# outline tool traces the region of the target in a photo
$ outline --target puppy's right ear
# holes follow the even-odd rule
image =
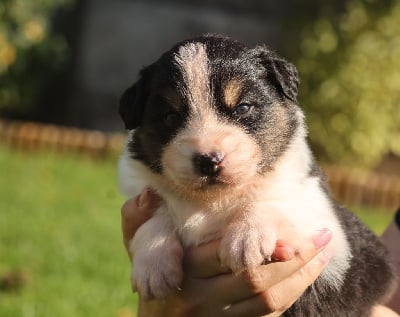
[[[297,102],[298,87],[300,82],[298,72],[295,66],[284,59],[280,57],[275,53],[264,46],[258,46],[250,51],[262,62],[260,63],[264,66],[267,72],[267,78],[284,96],[292,101]]]
[[[120,100],[119,109],[119,113],[125,124],[125,129],[131,130],[136,128],[141,125],[145,106],[147,100],[148,94],[148,90],[143,72],[142,73],[142,77],[132,86],[125,91],[122,96]]]

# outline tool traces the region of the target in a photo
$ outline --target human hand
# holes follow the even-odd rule
[[[399,317],[399,316],[396,312],[385,306],[381,305],[376,305],[373,309],[370,317]]]
[[[332,256],[323,249],[331,239],[331,234],[329,230],[325,229],[317,233],[304,247],[300,253],[296,253],[287,245],[283,242],[278,243],[273,257],[281,261],[262,265],[254,271],[235,275],[221,265],[218,258],[219,241],[215,241],[187,250],[184,261],[184,267],[185,275],[181,289],[163,300],[144,301],[139,295],[139,309],[138,316],[163,316],[167,317],[188,316],[259,316],[263,315],[271,317],[279,316],[293,304],[310,284],[317,278]],[[159,199],[152,191],[146,190],[139,196],[126,202],[122,209],[122,229],[126,247],[128,242],[142,223],[151,218],[152,213],[159,203]]]
[[[124,204],[121,209],[121,225],[123,237],[123,242],[126,249],[128,250],[129,242],[133,237],[138,228],[144,223],[152,217],[153,213],[158,206],[161,199],[152,191],[146,188],[142,192],[142,193],[134,198],[127,200]]]

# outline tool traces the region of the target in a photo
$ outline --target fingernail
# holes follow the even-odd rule
[[[326,246],[332,238],[332,233],[329,229],[325,228],[321,230],[320,231],[319,229],[315,236],[314,234],[313,240],[315,247],[319,250]]]
[[[147,202],[149,194],[149,190],[150,189],[146,188],[144,189],[143,189],[139,196],[139,198],[137,204],[139,208],[142,208]]]

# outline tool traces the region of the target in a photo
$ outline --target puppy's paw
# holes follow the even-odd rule
[[[167,297],[171,293],[180,287],[183,277],[182,261],[183,251],[181,246],[177,241],[175,245],[168,244],[168,247],[154,249],[152,250],[138,250],[134,256],[132,273],[131,277],[132,287],[133,291],[138,291],[141,296],[145,299],[159,298],[159,299]]]
[[[277,238],[276,231],[272,228],[266,228],[255,223],[251,223],[246,221],[232,223],[227,229],[222,238],[220,246],[219,254],[222,265],[230,268],[235,273],[239,273],[245,270],[249,270],[253,269],[264,262],[265,260],[269,261],[275,249]]]

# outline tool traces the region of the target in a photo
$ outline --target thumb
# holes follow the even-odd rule
[[[139,195],[126,201],[121,209],[121,225],[124,245],[127,247],[128,243],[133,237],[139,227],[144,223],[151,218],[154,212],[159,205],[160,199],[158,195],[154,193],[151,189],[145,188]]]

